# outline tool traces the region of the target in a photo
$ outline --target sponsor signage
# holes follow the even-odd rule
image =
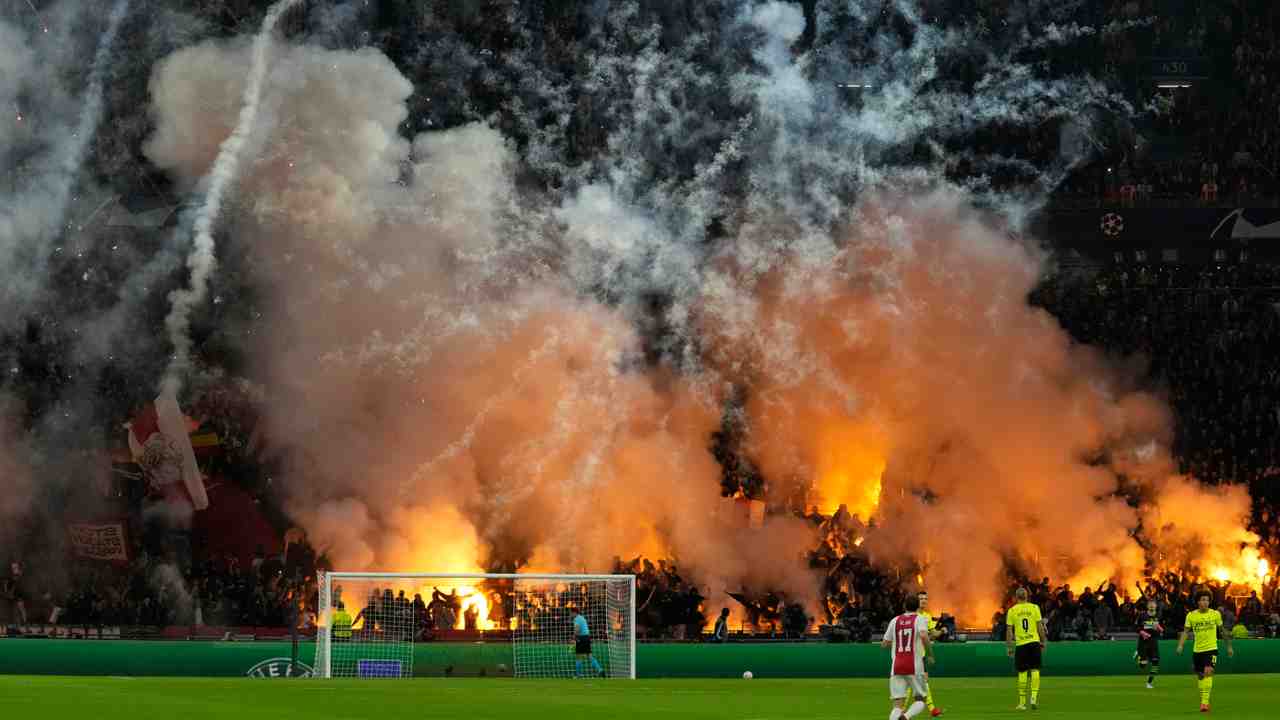
[[[1154,80],[1202,80],[1210,77],[1211,65],[1207,59],[1202,57],[1151,57],[1148,62],[1149,71]]]
[[[397,660],[384,660],[360,659],[357,664],[358,678],[398,678],[402,676],[402,663]]]
[[[1144,251],[1153,262],[1167,257],[1182,262],[1212,262],[1222,251],[1245,250],[1257,258],[1280,256],[1280,208],[1099,208],[1086,210],[1051,210],[1040,216],[1034,223],[1033,234],[1062,249],[1074,249],[1085,255],[1109,258],[1115,252]]]

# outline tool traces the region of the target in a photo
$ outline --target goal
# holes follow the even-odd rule
[[[505,676],[543,678],[603,677],[635,679],[635,576],[629,575],[387,573],[358,572],[328,572],[319,577],[318,624],[314,676],[325,678],[407,678],[417,676]],[[589,631],[585,643],[578,635],[582,617]]]

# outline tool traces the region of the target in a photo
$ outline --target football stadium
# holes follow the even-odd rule
[[[692,718],[775,720],[958,718],[1151,719],[1211,714],[1242,720],[1276,718],[1280,683],[1280,213],[1280,2],[1253,0],[14,0],[0,11],[0,718]]]

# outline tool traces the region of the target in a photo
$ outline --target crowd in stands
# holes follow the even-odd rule
[[[1173,452],[1181,471],[1209,483],[1238,483],[1248,485],[1254,500],[1252,529],[1260,536],[1264,553],[1274,558],[1280,542],[1275,520],[1280,509],[1280,441],[1280,375],[1271,359],[1280,348],[1280,267],[1254,264],[1191,267],[1172,265],[1117,265],[1083,275],[1064,274],[1042,284],[1032,300],[1048,309],[1074,338],[1121,356],[1146,358],[1150,383],[1170,402],[1176,418]],[[1226,594],[1226,588],[1210,583],[1216,606],[1223,605],[1253,630],[1275,633],[1275,614],[1280,612],[1274,579],[1259,599]],[[1192,605],[1196,589],[1185,579],[1169,575],[1146,585],[1147,597],[1158,597],[1162,610],[1175,616]],[[1135,606],[1109,602],[1115,619],[1132,622]],[[1054,592],[1055,599],[1068,597]]]
[[[1255,589],[1246,595],[1234,591],[1229,583],[1210,581],[1199,584],[1171,571],[1160,577],[1150,578],[1131,589],[1117,588],[1114,583],[1104,583],[1095,588],[1086,587],[1077,595],[1068,584],[1052,588],[1049,578],[1021,583],[1030,590],[1030,600],[1042,608],[1051,641],[1070,639],[1083,641],[1112,639],[1117,632],[1130,631],[1139,626],[1145,614],[1148,602],[1154,601],[1166,638],[1174,638],[1183,628],[1185,615],[1196,607],[1197,597],[1206,592],[1212,596],[1211,606],[1221,612],[1226,629],[1240,636],[1248,633],[1269,638],[1280,638],[1280,607],[1276,603],[1276,586],[1272,582],[1263,592],[1272,598],[1268,605]],[[997,612],[992,619],[991,636],[996,639],[1004,638],[1005,626],[1003,612]],[[1011,586],[1005,600],[1006,607],[1012,604],[1015,586]]]
[[[1059,191],[1059,202],[1118,205],[1185,205],[1274,206],[1280,198],[1280,134],[1274,119],[1280,104],[1280,59],[1280,6],[1268,0],[1212,0],[1188,3],[1158,3],[1151,0],[1112,0],[1101,23],[1117,30],[1100,34],[1106,76],[1126,93],[1134,109],[1134,116],[1102,144],[1110,151],[1071,177]]]
[[[1280,537],[1275,520],[1280,506],[1280,372],[1272,361],[1280,351],[1280,267],[1261,264],[1186,266],[1159,264],[1116,266],[1055,275],[1040,285],[1031,300],[1051,312],[1075,339],[1119,356],[1146,358],[1151,388],[1168,398],[1177,418],[1173,450],[1181,471],[1208,483],[1247,483],[1255,500],[1252,528],[1260,537],[1264,554],[1276,558]],[[1146,580],[1140,588],[1120,588],[1108,581],[1097,587],[1050,586],[1050,579],[1025,583],[1043,607],[1052,638],[1091,639],[1134,628],[1147,599],[1157,599],[1166,626],[1176,629],[1200,590],[1209,590],[1225,617],[1254,633],[1274,637],[1280,632],[1280,594],[1274,574],[1261,593],[1212,581],[1201,586],[1184,577],[1170,574]],[[862,523],[842,510],[831,516],[806,514],[820,529],[820,543],[811,555],[811,566],[826,571],[827,620],[859,639],[871,638],[872,628],[892,617],[907,590],[891,577],[875,571],[853,543],[861,535]],[[991,632],[1000,633],[1004,618],[996,615]],[[1012,587],[1005,604],[1012,602]]]
[[[706,622],[706,599],[698,585],[683,578],[675,565],[661,558],[655,563],[649,559],[637,557],[629,561],[616,560],[613,572],[619,574],[633,574],[637,577],[636,620],[638,637],[668,637],[678,639],[697,637],[704,629]]]
[[[1116,135],[1109,154],[1066,179],[1058,199],[1096,204],[1271,205],[1280,200],[1280,3],[1273,0],[1211,0],[1170,4],[1152,0],[1108,0],[1094,23],[1118,28],[1098,35],[1099,73],[1122,89],[1138,112]],[[1075,339],[1118,355],[1145,357],[1153,384],[1169,400],[1177,419],[1173,450],[1181,470],[1209,483],[1248,483],[1255,498],[1255,529],[1269,557],[1280,557],[1280,339],[1280,268],[1251,264],[1195,267],[1127,265],[1049,278],[1031,299],[1056,317]],[[127,562],[74,561],[61,572],[48,572],[64,560],[56,553],[8,558],[0,569],[0,623],[27,625],[258,627],[314,627],[318,596],[315,578],[327,562],[301,538],[284,538],[289,522],[273,501],[270,474],[256,457],[255,411],[242,388],[220,387],[203,392],[186,410],[221,439],[220,452],[201,461],[205,471],[252,493],[279,528],[282,551],[258,550],[251,559],[206,552],[187,533],[153,532],[143,514],[147,488],[137,477],[114,485],[133,526]],[[737,629],[787,637],[825,627],[834,638],[868,642],[915,585],[872,564],[860,545],[866,526],[844,508],[828,516],[804,507],[784,508],[812,525],[816,541],[806,560],[821,577],[818,605],[761,587],[716,598],[687,571],[660,557],[616,561],[615,571],[637,575],[637,624],[640,637],[682,639],[703,634],[716,609],[730,607]],[[1273,637],[1280,633],[1280,599],[1274,579],[1260,592],[1245,595],[1238,589],[1167,574],[1134,587],[1053,585],[1050,579],[1023,582],[1044,610],[1052,639],[1097,639],[1132,628],[1147,599],[1155,599],[1172,632],[1198,592],[1207,589],[1232,622]],[[478,617],[452,593],[435,592],[429,599],[381,589],[353,604],[352,615],[367,612],[374,625],[412,616],[416,635],[426,639],[457,626],[474,630]],[[1039,165],[1062,152],[1063,128],[1045,123],[1032,129],[997,128],[970,139],[978,156],[1012,143]],[[608,142],[602,108],[585,95],[574,99],[566,121],[567,155],[573,163],[589,158]],[[1148,62],[1160,57],[1201,60],[1210,76],[1187,87],[1158,88]],[[572,36],[577,17],[548,5],[548,43]],[[495,35],[487,45],[500,50],[515,42],[480,12],[461,30]],[[443,127],[459,120],[430,107],[432,92],[414,96],[412,116]],[[448,45],[395,39],[403,23],[387,21],[391,57]],[[489,619],[505,623],[508,604],[494,598]],[[492,87],[439,95],[501,97]],[[568,69],[583,57],[566,46],[559,54]],[[948,635],[956,636],[955,620],[942,616]],[[1003,618],[995,616],[991,632],[1000,635]]]
[[[133,560],[126,563],[76,561],[65,574],[45,572],[37,583],[27,579],[22,560],[11,562],[9,575],[0,582],[0,623],[29,627],[38,634],[57,626],[89,628],[124,627],[245,628],[289,628],[295,621],[300,628],[315,628],[316,590],[314,567],[304,571],[296,558],[307,556],[306,551],[266,558],[260,553],[244,568],[234,556],[203,560],[184,570],[171,552],[168,557],[152,555],[139,547]]]
[[[1274,520],[1280,507],[1280,374],[1273,359],[1280,355],[1280,267],[1253,264],[1192,266],[1131,264],[1062,273],[1043,282],[1030,299],[1053,314],[1074,338],[1117,355],[1146,358],[1148,382],[1168,399],[1177,417],[1173,449],[1181,470],[1209,483],[1247,483],[1255,499],[1254,524],[1266,555],[1277,558],[1280,540]],[[299,533],[282,538],[280,553],[259,549],[247,563],[232,555],[208,555],[167,533],[132,532],[128,563],[77,561],[55,582],[28,568],[28,558],[16,557],[0,579],[0,619],[19,624],[250,627],[314,626],[317,601],[316,575],[326,564]],[[813,509],[788,508],[812,525],[816,541],[807,561],[821,577],[820,605],[760,588],[717,598],[666,559],[637,558],[616,563],[615,571],[637,575],[637,623],[641,638],[693,638],[709,630],[708,620],[721,607],[730,607],[735,621],[730,629],[781,637],[802,635],[822,626],[841,639],[865,640],[895,612],[913,585],[871,564],[859,545],[867,527],[844,508],[826,516]],[[1280,623],[1280,600],[1274,583],[1252,595],[1214,583],[1198,586],[1184,578],[1170,575],[1146,580],[1141,588],[1051,586],[1049,579],[1028,583],[1036,601],[1041,603],[1053,638],[1099,638],[1133,627],[1147,597],[1158,601],[1167,626],[1174,627],[1198,591],[1207,587],[1225,613],[1256,634],[1275,634]],[[222,451],[203,462],[224,480],[244,484],[266,500],[272,492],[252,451],[254,421],[243,397],[219,388],[196,400],[191,409],[221,437]],[[420,596],[358,603],[376,613],[398,608],[415,617],[419,637],[429,638],[442,629],[476,627],[456,598],[439,592],[428,601]],[[140,516],[145,492],[115,488]],[[492,616],[504,621],[502,601],[493,601]]]
[[[1270,479],[1280,474],[1280,412],[1280,375],[1271,359],[1280,347],[1280,268],[1254,264],[1193,268],[1164,265],[1112,267],[1087,278],[1058,278],[1041,286],[1033,300],[1047,307],[1076,339],[1122,356],[1142,356],[1150,362],[1149,373],[1171,404],[1177,418],[1174,451],[1183,471],[1205,480],[1249,483],[1269,518],[1280,503]],[[1259,529],[1268,532],[1274,523],[1260,522]]]
[[[1255,523],[1265,554],[1276,558],[1280,540],[1274,520],[1280,505],[1275,478],[1280,476],[1280,376],[1273,359],[1280,355],[1280,268],[1259,264],[1193,267],[1160,264],[1126,265],[1061,274],[1044,281],[1031,300],[1050,311],[1077,340],[1119,355],[1146,357],[1150,382],[1168,398],[1178,418],[1173,450],[1182,470],[1204,481],[1248,483],[1255,498]],[[12,623],[141,626],[314,626],[317,601],[316,574],[327,563],[298,536],[288,538],[281,553],[268,554],[260,548],[247,564],[232,555],[181,557],[187,548],[167,534],[135,533],[128,563],[77,561],[58,583],[46,583],[27,571],[25,558],[14,558],[0,584],[0,618]],[[637,575],[637,624],[641,638],[694,638],[710,629],[707,621],[719,607],[731,607],[735,621],[730,629],[781,637],[800,635],[822,627],[841,639],[869,640],[915,587],[871,564],[859,544],[867,528],[843,507],[833,515],[790,509],[811,524],[817,541],[808,564],[822,576],[820,607],[761,588],[716,599],[668,560],[643,558],[617,562],[614,571]],[[1146,580],[1140,588],[1051,586],[1049,579],[1026,583],[1044,610],[1053,639],[1099,638],[1132,628],[1147,599],[1157,599],[1167,626],[1175,628],[1200,589],[1209,589],[1223,612],[1256,634],[1275,635],[1280,624],[1280,599],[1274,583],[1252,595],[1214,583],[1198,586],[1184,578],[1168,575]],[[206,464],[268,495],[250,450],[253,423],[241,402],[229,401],[224,393],[214,391],[193,406],[223,439],[224,451]],[[424,639],[459,625],[474,628],[456,597],[437,592],[428,603],[421,596],[360,603],[352,610],[402,607]],[[502,601],[494,599],[491,616],[502,620]]]
[[[434,587],[429,602],[425,601],[421,593],[414,593],[411,599],[403,589],[373,587],[363,598],[353,597],[340,585],[335,590],[334,602],[340,614],[335,615],[333,624],[337,639],[379,637],[390,637],[428,641],[455,629],[470,632],[482,630],[480,604],[466,602],[467,598],[454,587],[445,592]],[[494,588],[484,592],[487,597],[488,619],[496,627],[505,627],[512,605],[510,593]]]

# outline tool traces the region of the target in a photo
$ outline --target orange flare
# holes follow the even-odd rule
[[[833,514],[843,503],[855,515],[865,522],[873,515],[879,505],[882,488],[882,478],[886,465],[885,456],[879,444],[877,434],[868,429],[838,422],[818,431],[818,456],[815,463],[814,500],[825,514]]]

